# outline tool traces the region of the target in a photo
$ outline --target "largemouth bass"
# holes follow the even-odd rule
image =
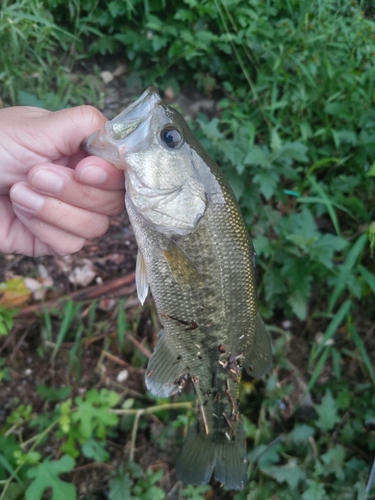
[[[199,410],[196,423],[192,426],[177,458],[176,469],[177,477],[185,483],[200,484],[209,482],[212,476],[230,489],[242,489],[247,479],[247,461],[245,437],[239,409],[239,388],[242,368],[257,379],[271,367],[271,341],[258,312],[255,277],[255,253],[234,194],[220,169],[208,155],[177,111],[164,103],[155,88],[148,88],[138,100],[86,140],[84,146],[89,153],[106,159],[125,172],[126,206],[139,248],[136,267],[136,281],[139,300],[143,303],[150,287],[162,326],[156,347],[146,369],[146,386],[155,395],[166,397],[181,391],[188,379],[192,381],[198,402]]]

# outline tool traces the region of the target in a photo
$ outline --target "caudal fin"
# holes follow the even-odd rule
[[[198,427],[196,422],[190,429],[188,435],[177,458],[176,465],[176,470],[177,478],[183,482],[195,485],[208,483],[212,476],[219,482],[224,484],[228,489],[239,490],[243,489],[247,479],[247,462],[244,432],[242,422],[238,421],[235,430],[237,434],[235,440],[228,440],[224,433],[213,435],[208,435],[198,432]]]

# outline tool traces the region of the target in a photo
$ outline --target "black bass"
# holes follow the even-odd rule
[[[139,248],[136,269],[136,281],[139,300],[143,303],[150,287],[162,325],[157,344],[146,371],[146,386],[155,395],[166,397],[181,391],[188,379],[193,383],[200,411],[177,458],[176,471],[178,478],[185,483],[200,484],[209,482],[212,476],[230,489],[242,489],[247,479],[247,458],[244,432],[239,410],[239,386],[243,367],[256,379],[267,372],[272,364],[270,338],[258,313],[255,278],[255,253],[235,197],[222,172],[201,146],[180,114],[162,101],[156,89],[148,88],[139,99],[85,141],[84,146],[89,153],[106,159],[125,172],[126,206]]]

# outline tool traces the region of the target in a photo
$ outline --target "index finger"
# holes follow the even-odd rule
[[[102,188],[100,189],[111,190],[124,189],[125,180],[124,179],[124,172],[115,167],[114,165],[101,158],[92,156],[85,158],[79,162],[74,171],[74,178],[81,183]]]

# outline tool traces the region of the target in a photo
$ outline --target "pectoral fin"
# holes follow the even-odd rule
[[[256,320],[256,330],[254,342],[248,353],[244,352],[244,358],[242,365],[250,375],[255,378],[259,378],[270,370],[272,363],[272,352],[270,336],[259,314],[258,313]]]
[[[147,296],[149,287],[147,275],[145,262],[143,257],[139,250],[138,251],[136,265],[136,280],[137,294],[140,301],[142,305],[143,305]]]
[[[172,240],[170,240],[167,250],[162,250],[163,255],[174,278],[181,286],[203,286],[203,281],[201,275],[194,264],[183,250]]]

